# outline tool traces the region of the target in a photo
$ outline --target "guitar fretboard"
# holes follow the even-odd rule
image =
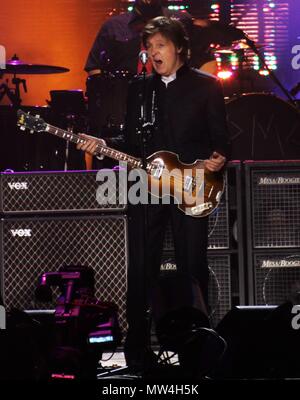
[[[99,141],[96,148],[94,155],[103,155],[118,161],[122,161],[127,162],[130,167],[135,168],[142,168],[142,161],[138,158],[133,157],[125,153],[118,151],[103,144]],[[46,123],[45,131],[51,134],[55,135],[73,143],[78,144],[80,143],[85,144],[87,141],[79,135],[56,127]],[[146,168],[147,170],[151,170],[153,167],[151,163],[147,163]]]

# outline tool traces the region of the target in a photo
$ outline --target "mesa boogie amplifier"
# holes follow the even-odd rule
[[[247,223],[251,230],[250,240],[252,249],[281,248],[300,248],[300,161],[276,161],[272,162],[245,162],[246,181]]]
[[[66,171],[34,172],[0,173],[0,213],[17,215],[18,214],[41,214],[81,212],[95,212],[124,211],[126,207],[126,179],[120,179],[120,172],[112,170],[102,170],[98,171]]]
[[[299,304],[300,298],[300,252],[291,253],[290,251],[268,251],[254,252],[253,257],[253,267],[252,265],[253,278],[252,297],[256,305],[279,305],[288,301],[290,301],[295,304]]]

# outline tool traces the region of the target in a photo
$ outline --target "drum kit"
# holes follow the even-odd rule
[[[10,87],[8,78],[4,83],[0,84],[0,103],[5,94],[11,102],[10,106],[3,105],[0,109],[0,130],[5,139],[7,150],[0,158],[0,169],[25,170],[44,169],[55,170],[80,169],[85,168],[79,151],[70,151],[69,146],[60,141],[51,139],[40,141],[38,137],[33,135],[26,138],[21,137],[16,126],[16,110],[20,107],[22,102],[21,95],[21,89],[27,92],[26,80],[22,75],[38,75],[66,73],[70,69],[60,66],[27,63],[19,59],[16,54],[10,60],[6,61],[5,68],[0,70],[0,78],[7,75],[12,75],[11,83],[14,87]],[[47,100],[48,107],[30,106],[22,106],[22,109],[35,114],[41,114],[49,121],[54,122],[69,130],[73,129],[75,125],[81,128],[81,132],[85,130],[86,122],[82,121],[86,115],[86,104],[82,90],[52,90],[50,93],[50,101]],[[15,156],[9,153],[11,147],[16,148]]]

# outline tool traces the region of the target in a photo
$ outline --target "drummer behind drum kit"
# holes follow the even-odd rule
[[[206,41],[209,45],[215,57],[219,56],[235,54],[238,60],[237,71],[238,90],[226,102],[229,128],[232,146],[232,158],[241,160],[250,159],[256,160],[261,159],[294,159],[299,158],[300,150],[300,121],[299,104],[295,100],[292,91],[288,91],[282,84],[274,73],[268,66],[259,50],[263,46],[255,43],[243,31],[232,26],[222,24],[215,21],[209,21],[203,31],[206,36]],[[15,55],[12,59],[6,62],[6,68],[0,71],[0,78],[4,74],[13,74],[12,82],[15,86],[14,90],[9,88],[6,82],[0,85],[0,102],[6,94],[15,110],[21,105],[20,85],[27,93],[26,80],[18,78],[17,75],[36,74],[51,74],[69,72],[68,68],[48,65],[30,64],[23,62]],[[285,101],[271,93],[256,92],[255,81],[252,90],[244,92],[242,82],[250,71],[245,54],[250,49],[259,59],[261,64],[268,72],[271,79],[281,90],[287,99]],[[58,104],[63,104],[70,101],[70,107],[79,100],[78,93],[73,97],[72,91],[51,91],[63,96],[66,100]],[[75,105],[76,110],[80,107]]]

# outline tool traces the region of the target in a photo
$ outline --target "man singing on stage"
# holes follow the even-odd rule
[[[146,78],[146,85],[141,77],[135,78],[129,86],[123,148],[127,153],[140,158],[142,154],[139,135],[135,134],[140,125],[141,107],[141,94],[145,86],[146,120],[152,128],[147,138],[146,157],[157,151],[166,150],[178,154],[180,161],[186,163],[192,163],[197,159],[204,159],[204,168],[209,172],[218,172],[224,168],[229,156],[228,134],[223,94],[218,80],[188,66],[190,54],[188,37],[181,21],[163,16],[150,20],[144,28],[142,37],[144,46],[153,65],[154,73]],[[142,205],[131,205],[129,197],[129,258],[127,304],[127,320],[129,326],[124,349],[127,365],[144,370],[156,360],[150,348],[150,329],[147,311],[151,295],[151,289],[159,278],[164,235],[166,226],[170,223],[174,238],[176,266],[178,272],[193,279],[199,285],[204,301],[208,307],[208,266],[207,261],[208,217],[197,218],[184,214],[173,201],[168,204],[147,204],[147,242],[144,244],[144,218]],[[98,142],[95,138],[84,135],[86,142],[77,146],[93,155]],[[146,261],[144,255],[144,245],[146,249]]]

